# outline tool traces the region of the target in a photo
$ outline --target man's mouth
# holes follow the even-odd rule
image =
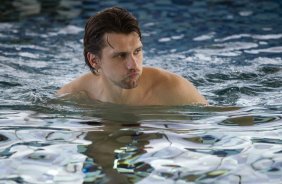
[[[133,73],[129,73],[127,76],[130,78],[137,78],[135,77],[139,76],[139,72],[131,72]]]

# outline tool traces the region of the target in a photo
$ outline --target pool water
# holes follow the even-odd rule
[[[0,173],[0,183],[134,183],[189,183],[243,184],[264,183],[279,184],[282,179],[282,29],[282,2],[277,0],[258,1],[252,0],[217,0],[197,1],[189,0],[139,1],[117,0],[103,2],[99,1],[51,0],[2,0],[0,8]],[[78,104],[74,101],[59,99],[54,96],[55,91],[68,82],[88,71],[84,63],[82,42],[84,25],[87,18],[99,10],[116,5],[127,8],[139,19],[143,33],[144,55],[144,65],[160,67],[176,73],[193,82],[210,103],[209,107],[185,106],[174,107],[154,106],[126,106],[98,102]]]

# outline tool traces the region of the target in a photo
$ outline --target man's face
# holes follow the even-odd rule
[[[143,59],[142,44],[138,34],[134,32],[130,33],[131,34],[109,33],[105,34],[104,36],[106,47],[102,49],[102,54],[100,60],[101,74],[105,79],[114,84],[124,89],[131,89],[137,87],[139,79],[142,73],[142,65]]]

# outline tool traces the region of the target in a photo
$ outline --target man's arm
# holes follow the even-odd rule
[[[207,100],[203,97],[193,84],[184,78],[175,74],[171,73],[167,73],[159,86],[159,92],[160,96],[159,96],[165,104],[170,105],[208,105],[208,104]]]
[[[73,92],[73,86],[71,81],[70,83],[69,83],[65,85],[56,92],[56,95],[59,96],[67,94],[72,94]]]
[[[191,104],[208,105],[208,103],[204,96],[202,96],[195,86],[189,81],[183,78],[176,82],[177,83],[178,83],[179,90],[176,91],[176,95],[180,96],[175,100],[179,100],[181,101],[185,104]]]
[[[86,88],[85,87],[88,82],[90,75],[92,75],[91,72],[90,74],[86,74],[80,77],[65,85],[60,89],[57,91],[56,95],[60,96],[66,94],[72,94],[77,93],[83,91],[85,91]]]

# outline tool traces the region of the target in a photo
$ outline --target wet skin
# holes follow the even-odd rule
[[[207,101],[190,82],[182,77],[170,72],[158,68],[148,67],[143,67],[143,58],[142,43],[137,33],[133,32],[129,34],[113,33],[108,33],[104,35],[106,46],[102,49],[101,56],[95,55],[92,53],[87,53],[87,57],[92,67],[93,67],[99,71],[99,75],[93,75],[92,73],[88,73],[76,79],[63,87],[58,91],[58,95],[63,95],[67,94],[72,95],[83,91],[90,99],[105,102],[130,105],[178,105],[199,104],[206,105]]]

